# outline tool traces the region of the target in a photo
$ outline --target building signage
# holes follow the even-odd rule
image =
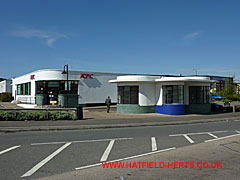
[[[90,78],[88,79],[93,79],[93,75],[95,74],[91,74],[83,73],[84,74],[80,74],[80,78],[84,78],[85,79]]]
[[[35,79],[35,75],[30,75],[30,79],[32,80]]]

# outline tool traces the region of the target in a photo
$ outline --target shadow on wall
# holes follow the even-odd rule
[[[79,82],[80,85],[83,86],[84,86],[85,83],[87,87],[90,88],[100,88],[102,84],[101,84],[100,80],[99,82],[96,78],[92,79],[84,79],[84,80]]]

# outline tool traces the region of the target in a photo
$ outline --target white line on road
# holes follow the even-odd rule
[[[67,143],[65,144],[50,155],[40,162],[27,172],[23,175],[20,177],[27,177],[32,175],[33,174],[39,169],[43,166],[49,161],[62,151],[70,145],[72,143]]]
[[[176,149],[176,147],[171,147],[173,148],[169,148],[165,149],[152,152],[142,154],[128,157],[124,158],[111,161],[107,161],[110,163],[113,162],[124,161],[122,160],[127,160],[131,159],[145,156],[157,153],[159,153],[172,150]],[[75,168],[75,170],[79,170],[88,168],[102,165],[102,163],[96,163],[98,164],[94,164],[86,166]]]
[[[215,139],[218,138],[217,136],[211,133],[208,133],[208,135],[209,135],[215,138]]]
[[[223,139],[232,137],[237,136],[239,136],[240,134],[236,134],[228,136],[227,136],[215,139],[212,139],[204,141],[205,142],[209,142]]]
[[[152,151],[156,151],[157,150],[157,146],[156,139],[155,137],[151,137],[152,147]]]
[[[115,140],[111,140],[108,146],[102,156],[100,162],[106,161],[109,155],[114,144]]]
[[[195,143],[194,142],[188,135],[184,134],[183,136],[191,143]]]
[[[62,142],[53,142],[39,143],[33,143],[30,145],[45,145],[54,144],[58,144],[73,143],[79,143],[94,142],[108,141],[115,140],[123,140],[134,139],[132,138],[116,138],[114,139],[105,139],[91,140],[86,140],[76,141]]]
[[[226,131],[214,131],[212,132],[206,132],[192,133],[179,134],[169,135],[170,136],[176,136],[189,135],[195,135],[202,134],[215,133],[228,132]]]
[[[2,151],[0,151],[0,155],[1,155],[7,152],[15,149],[20,147],[20,145],[16,146],[14,146],[9,148]]]

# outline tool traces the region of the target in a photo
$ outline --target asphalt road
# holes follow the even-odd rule
[[[56,131],[9,133],[0,133],[0,180],[34,179],[75,170],[75,168],[82,167],[98,163],[102,161],[108,161],[132,156],[159,150],[176,147],[177,148],[199,143],[212,139],[224,137],[240,133],[240,121],[230,122],[212,123],[206,123],[202,124],[152,127],[124,128],[111,129],[71,131]]]

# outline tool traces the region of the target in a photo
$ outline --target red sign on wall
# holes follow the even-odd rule
[[[30,79],[32,80],[35,79],[35,75],[30,75]]]
[[[95,74],[80,74],[80,78],[84,78],[85,79],[90,78],[88,79],[93,79],[93,75]]]

